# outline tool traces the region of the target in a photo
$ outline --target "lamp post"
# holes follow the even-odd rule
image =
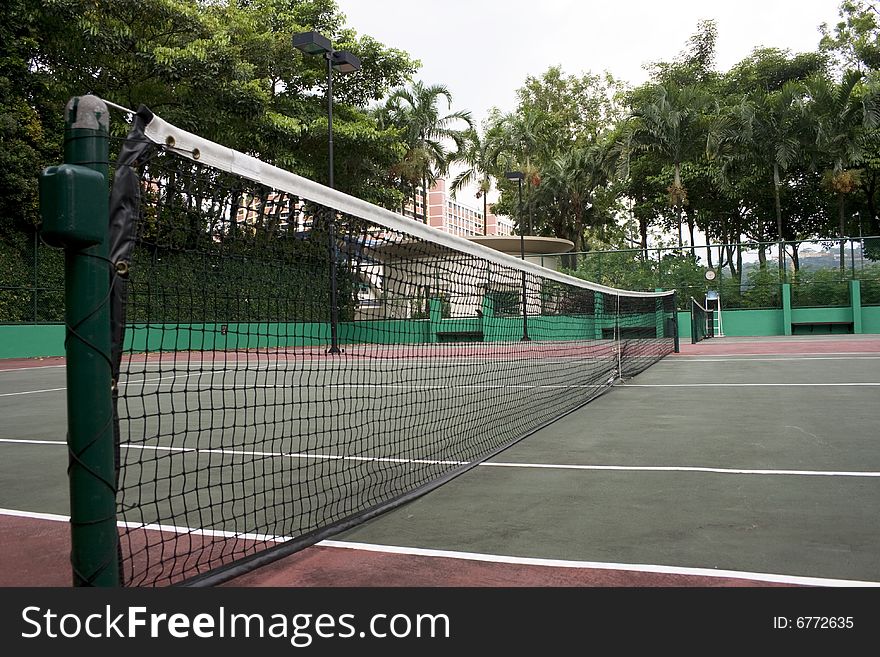
[[[518,206],[517,211],[520,227],[520,251],[521,259],[525,261],[524,241],[525,227],[523,222],[522,209],[522,184],[524,176],[523,172],[519,171],[507,171],[504,176],[509,180],[517,182],[518,192]],[[529,341],[527,311],[527,280],[526,273],[523,269],[522,274],[522,299],[523,321],[523,332],[522,341]]]
[[[333,107],[332,88],[333,70],[342,73],[354,72],[361,69],[361,61],[350,52],[334,50],[329,39],[316,31],[295,34],[292,39],[293,46],[305,54],[323,56],[327,62],[327,102],[328,124],[328,186],[334,189]],[[337,260],[337,248],[335,234],[334,209],[327,207],[328,217],[327,221],[330,256],[330,306],[331,346],[327,353],[332,354],[341,353],[338,343],[338,292],[336,266]]]

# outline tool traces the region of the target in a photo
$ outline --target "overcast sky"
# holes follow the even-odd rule
[[[685,47],[700,20],[715,19],[718,28],[717,67],[724,72],[760,46],[785,48],[795,52],[814,51],[819,41],[818,25],[836,22],[839,0],[607,0],[533,0],[526,2],[491,0],[336,0],[349,25],[359,33],[369,35],[390,47],[400,48],[423,63],[417,77],[426,83],[445,83],[453,95],[455,110],[470,110],[478,122],[483,120],[494,105],[506,112],[515,108],[515,92],[529,75],[539,75],[553,65],[561,65],[565,74],[599,73],[606,70],[619,79],[638,85],[648,79],[642,65],[653,61],[674,59]]]

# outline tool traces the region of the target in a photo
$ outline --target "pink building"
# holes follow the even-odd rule
[[[460,236],[467,237],[483,235],[483,221],[482,200],[474,199],[475,208],[461,202],[460,198],[463,194],[459,192],[459,198],[454,200],[447,190],[446,180],[441,178],[428,191],[428,224],[443,231]],[[486,220],[486,235],[513,235],[513,223],[509,218],[492,214],[492,204],[488,204],[489,211]],[[416,201],[416,219],[423,220],[422,199],[420,194]],[[411,201],[405,216],[412,216],[412,206]]]

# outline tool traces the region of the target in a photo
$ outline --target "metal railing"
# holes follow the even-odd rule
[[[621,288],[638,290],[677,289],[680,304],[692,297],[702,300],[709,290],[718,290],[725,308],[781,308],[780,282],[792,284],[792,304],[797,307],[849,306],[849,279],[861,280],[862,305],[880,305],[880,237],[872,237],[800,240],[795,242],[749,242],[695,246],[564,253],[544,256],[547,265],[554,265],[567,272],[595,282]]]

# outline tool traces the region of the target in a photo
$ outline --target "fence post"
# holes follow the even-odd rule
[[[109,202],[108,166],[109,150],[109,118],[106,103],[93,96],[83,96],[70,99],[65,111],[64,164],[44,170],[40,178],[40,198],[44,240],[51,245],[65,247],[65,301],[68,431],[71,543],[71,560],[74,586],[119,586],[118,539],[116,523],[116,471],[113,424],[110,305],[110,270],[108,254]]]
[[[849,282],[850,294],[850,299],[853,323],[853,334],[860,334],[863,332],[862,323],[862,312],[860,286],[860,280],[852,278]]]
[[[783,335],[790,336],[792,333],[791,285],[788,283],[782,283],[781,286],[782,308],[783,324]]]
[[[603,329],[606,323],[603,292],[594,292],[594,315],[595,319],[594,330],[594,335],[595,339],[599,340],[603,339]]]

